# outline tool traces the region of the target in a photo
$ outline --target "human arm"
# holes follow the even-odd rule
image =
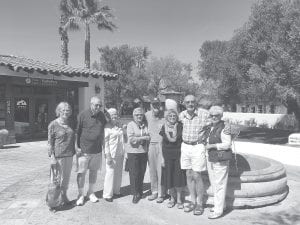
[[[112,159],[110,149],[109,138],[110,140],[110,130],[109,128],[105,128],[104,131],[104,151],[107,164],[110,165],[112,164]]]
[[[140,128],[135,127],[136,125],[132,122],[130,122],[127,127],[127,134],[128,140],[131,145],[136,145],[141,144],[145,141],[149,141],[150,139],[150,138],[149,134],[145,135],[141,135],[139,132],[138,134],[134,131]]]
[[[221,135],[221,141],[222,141],[221,143],[213,144],[208,144],[206,145],[206,149],[210,150],[211,149],[223,150],[227,150],[230,149],[231,145],[231,135],[229,134],[224,133],[224,130],[222,130]]]
[[[53,123],[50,123],[48,127],[48,155],[50,158],[53,154],[54,157],[54,151],[55,141],[54,130]]]
[[[80,145],[80,139],[82,132],[82,128],[83,124],[82,121],[82,117],[81,113],[78,117],[78,120],[76,130],[76,147],[75,145],[76,154],[79,155],[82,153]]]

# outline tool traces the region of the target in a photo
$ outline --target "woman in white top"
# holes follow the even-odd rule
[[[103,197],[107,202],[112,202],[114,196],[118,197],[121,195],[120,190],[122,178],[122,174],[124,155],[125,152],[124,147],[124,133],[121,124],[119,123],[117,109],[111,108],[106,111],[109,113],[110,118],[109,122],[105,125],[105,150],[106,170],[103,193]]]

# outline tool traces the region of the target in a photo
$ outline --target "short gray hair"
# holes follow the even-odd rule
[[[96,96],[92,96],[94,97],[91,97],[90,102],[92,104],[96,101],[100,101],[101,103],[101,101],[100,97]]]
[[[223,107],[215,105],[211,106],[211,108],[209,110],[210,115],[211,114],[216,113],[214,114],[218,114],[222,116],[223,116],[223,111],[224,113]]]
[[[72,113],[72,109],[69,103],[67,102],[60,102],[57,106],[55,112],[57,117],[61,116],[60,115],[60,112],[62,108],[67,107],[69,108],[71,113]]]

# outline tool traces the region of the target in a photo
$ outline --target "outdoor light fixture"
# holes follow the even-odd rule
[[[95,86],[95,93],[98,94],[100,93],[101,89],[98,83],[96,83]]]

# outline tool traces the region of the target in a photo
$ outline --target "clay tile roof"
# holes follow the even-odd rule
[[[0,66],[6,66],[16,71],[22,69],[26,71],[35,71],[45,73],[61,74],[73,77],[74,76],[84,76],[86,77],[91,75],[92,76],[96,78],[101,77],[105,79],[116,79],[120,76],[119,75],[102,71],[94,70],[83,68],[75,68],[67,65],[63,65],[55,64],[47,62],[35,60],[25,57],[16,56],[8,55],[0,55]]]

